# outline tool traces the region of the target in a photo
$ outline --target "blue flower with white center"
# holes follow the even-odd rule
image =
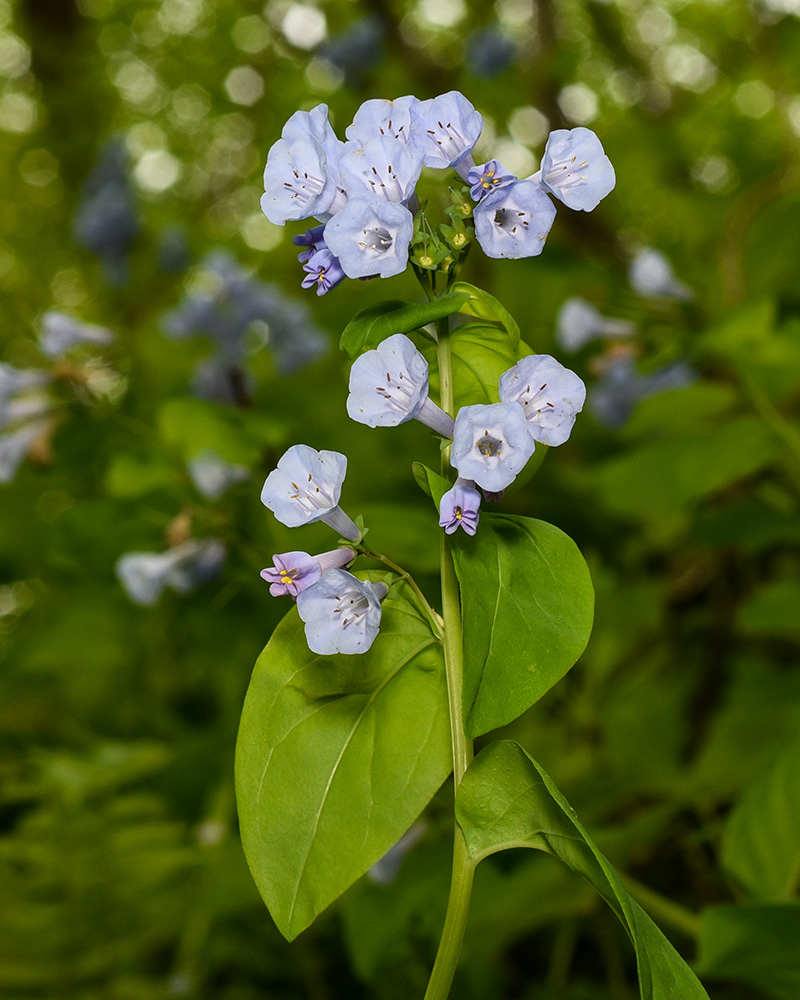
[[[44,355],[52,359],[60,358],[76,345],[85,344],[97,346],[105,346],[113,340],[114,335],[111,330],[98,325],[86,323],[61,312],[51,310],[44,313],[41,320],[41,331],[39,339],[39,347]]]
[[[459,477],[453,487],[442,496],[439,508],[440,515],[439,524],[447,534],[454,534],[460,527],[469,535],[474,535],[478,526],[481,497],[480,493],[476,490],[474,481]]]
[[[346,276],[339,261],[334,255],[329,248],[323,246],[321,249],[316,250],[303,266],[303,270],[308,273],[301,283],[303,288],[316,287],[316,294],[320,296],[325,294],[344,280]]]
[[[275,596],[290,595],[294,600],[303,591],[318,581],[323,573],[333,568],[341,568],[356,558],[356,551],[348,547],[343,547],[314,556],[302,551],[295,551],[273,555],[273,566],[261,571],[260,576],[270,584],[270,595]]]
[[[529,432],[523,409],[515,402],[503,402],[494,404],[478,404],[461,408],[456,417],[451,462],[462,478],[472,480],[485,490],[496,492],[503,490],[511,484],[533,453],[536,443]]]
[[[208,499],[217,500],[231,487],[250,478],[250,472],[246,467],[229,463],[211,449],[204,449],[193,457],[188,464],[188,473],[193,483],[202,496]]]
[[[636,330],[635,324],[626,320],[603,317],[595,307],[581,297],[571,297],[562,304],[557,317],[556,340],[565,351],[575,352],[592,340],[599,337],[630,337]]]
[[[483,118],[460,92],[452,91],[436,98],[418,103],[411,108],[411,142],[424,153],[426,166],[442,169],[452,167],[459,169],[465,159],[469,157],[482,131]]]
[[[323,235],[325,226],[322,224],[307,230],[304,234],[296,235],[291,239],[294,244],[305,248],[298,256],[298,261],[302,263],[307,261],[312,257],[314,253],[326,246]]]
[[[345,207],[328,222],[325,228],[325,240],[329,248],[338,259],[347,277],[358,278],[378,275],[385,278],[401,273],[407,266],[409,245],[413,234],[413,215],[400,204],[388,202],[378,195],[366,192],[349,199]]]
[[[644,296],[665,298],[686,301],[692,300],[694,296],[691,289],[677,279],[669,261],[662,253],[652,248],[645,248],[634,258],[629,267],[628,277],[631,285],[635,291]]]
[[[499,392],[502,402],[518,402],[524,412],[529,432],[533,439],[549,446],[558,446],[568,439],[578,413],[583,407],[586,396],[586,388],[579,376],[548,355],[532,355],[523,359],[500,377]]]
[[[485,253],[492,258],[516,259],[535,256],[541,253],[546,239],[556,215],[555,207],[539,185],[531,180],[515,180],[486,195],[476,206],[473,213],[476,236]]]
[[[454,421],[428,397],[429,372],[428,363],[409,338],[402,334],[396,334],[383,341],[378,347],[359,356],[353,364],[350,373],[347,411],[351,418],[372,427],[395,426],[415,418],[445,437],[452,437]]]
[[[313,585],[299,594],[297,600],[298,613],[305,624],[306,638],[311,651],[320,655],[364,653],[370,648],[379,632],[382,611],[381,602],[388,592],[386,584],[363,581],[343,569],[330,569]]]
[[[392,100],[372,99],[363,103],[356,113],[352,124],[346,128],[345,133],[348,140],[362,143],[379,136],[390,136],[404,143],[409,141],[411,123],[410,118],[411,109],[420,103],[416,97],[410,95]]]
[[[406,203],[412,196],[423,166],[423,155],[420,150],[390,136],[379,136],[362,143],[347,143],[340,164],[341,179],[351,199],[362,190],[376,194],[390,202]]]
[[[493,159],[481,165],[473,167],[467,172],[466,181],[470,188],[470,195],[475,202],[479,201],[487,194],[501,186],[516,180],[515,176],[506,170],[499,161]]]
[[[276,469],[269,474],[262,489],[261,500],[280,522],[291,528],[322,520],[349,540],[360,540],[361,533],[353,521],[338,505],[347,466],[347,458],[340,453],[326,450],[318,451],[306,445],[293,445],[280,459]]]
[[[616,182],[614,169],[595,133],[584,127],[578,127],[570,130],[562,129],[550,133],[542,159],[539,173],[534,176],[548,192],[573,210],[592,211],[614,187]]]

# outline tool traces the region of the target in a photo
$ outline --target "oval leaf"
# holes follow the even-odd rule
[[[590,882],[614,911],[627,930],[636,951],[640,991],[644,1000],[708,1000],[706,992],[690,969],[649,917],[630,896],[613,867],[595,845],[550,777],[519,745],[511,741],[498,741],[485,748],[470,765],[459,786],[456,801],[456,816],[464,834],[470,856],[476,864],[487,855],[512,847],[530,847],[550,853]]]
[[[588,642],[593,620],[594,593],[588,569],[575,543],[558,528],[540,520],[501,514],[482,514],[478,533],[473,537],[453,538],[452,551],[461,591],[464,626],[464,724],[470,739],[513,721],[539,699],[573,666]]]
[[[512,344],[515,348],[520,339],[520,329],[510,312],[494,297],[487,292],[469,283],[460,281],[453,284],[451,292],[466,292],[470,298],[461,306],[460,312],[477,317],[481,319],[501,323],[505,329],[511,336]]]
[[[385,600],[381,630],[370,651],[362,655],[320,657],[308,650],[301,621],[294,607],[282,620],[256,664],[243,708],[236,751],[236,784],[242,843],[254,880],[280,932],[291,941],[402,836],[452,770],[447,695],[441,648],[407,584],[396,582]]]
[[[360,312],[347,324],[341,336],[340,347],[352,361],[365,351],[376,348],[386,338],[399,333],[408,334],[428,324],[457,312],[468,297],[466,292],[447,294],[434,301],[416,304],[410,304],[400,301],[389,301],[378,304]]]

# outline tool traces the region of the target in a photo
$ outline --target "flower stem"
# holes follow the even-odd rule
[[[443,619],[428,602],[418,585],[409,572],[404,569],[384,555],[372,551],[362,546],[361,551],[366,556],[382,563],[395,572],[408,583],[421,603],[434,627],[434,631],[439,639],[443,639]]]

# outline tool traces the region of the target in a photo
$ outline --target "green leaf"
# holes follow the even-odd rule
[[[417,304],[410,304],[399,301],[389,301],[378,304],[360,312],[347,324],[341,336],[340,347],[352,361],[365,351],[376,348],[385,338],[400,333],[410,333],[430,323],[455,313],[467,299],[467,292],[447,294],[434,301]]]
[[[173,488],[178,484],[175,466],[156,460],[149,460],[130,454],[123,453],[113,457],[105,476],[105,487],[110,496],[121,498],[140,497],[152,491]]]
[[[520,330],[517,323],[509,311],[494,297],[487,292],[467,282],[455,282],[451,288],[451,292],[466,292],[470,298],[461,306],[460,312],[485,320],[501,323],[505,329],[511,336],[512,346],[516,347],[520,339]]]
[[[390,848],[411,824],[450,772],[451,762],[447,695],[442,652],[412,591],[405,583],[395,583],[385,601],[381,631],[369,652],[363,655],[322,657],[309,652],[296,608],[281,621],[256,665],[243,709],[236,752],[236,783],[242,842],[254,880],[281,933],[290,941]],[[397,579],[374,572],[370,579]]]
[[[701,913],[698,970],[704,977],[732,979],[751,984],[776,1000],[796,1000],[800,994],[800,904],[783,904],[732,906],[728,905],[709,907]]]
[[[413,462],[412,471],[416,481],[420,488],[427,496],[431,497],[437,509],[443,495],[452,487],[452,483],[420,462]]]
[[[800,881],[800,741],[781,755],[774,767],[748,788],[741,800],[727,818],[723,833],[721,857],[724,867],[753,898],[767,900],[786,900],[797,892]]]
[[[787,639],[800,640],[800,583],[793,579],[773,580],[758,590],[740,606],[737,625],[740,632],[753,636],[781,637]]]
[[[472,538],[453,538],[452,551],[461,591],[464,625],[464,718],[467,735],[473,738],[512,721],[538,700],[573,666],[588,642],[593,620],[594,595],[589,571],[575,543],[558,528],[540,520],[501,514],[482,514],[478,533]]]
[[[263,413],[239,411],[199,399],[179,398],[166,400],[158,412],[157,420],[160,438],[186,461],[202,450],[210,449],[216,452],[226,461],[238,464],[253,465],[260,461],[265,446],[277,447],[285,440],[285,426],[271,416]]]
[[[595,845],[550,777],[517,743],[499,740],[485,748],[470,765],[459,787],[456,800],[456,815],[464,835],[470,856],[475,863],[493,853],[512,847],[529,847],[550,853],[590,882],[614,911],[626,929],[636,950],[640,989],[642,1000],[708,1000],[706,993],[696,977],[650,918],[630,896],[613,867]]]

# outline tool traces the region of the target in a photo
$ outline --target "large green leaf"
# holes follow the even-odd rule
[[[594,594],[588,569],[575,543],[556,527],[540,520],[502,514],[482,514],[479,529],[474,537],[453,538],[452,550],[461,592],[464,626],[464,721],[467,734],[473,738],[512,721],[537,701],[573,666],[587,644],[592,627]]]
[[[793,903],[763,905],[717,906],[707,908],[701,913],[698,970],[705,977],[732,979],[751,984],[776,1000],[796,1000],[800,995],[800,905]]]
[[[346,326],[341,336],[340,347],[352,361],[365,351],[376,348],[385,338],[400,333],[410,333],[428,324],[457,312],[468,297],[468,292],[448,293],[435,301],[416,304],[410,304],[400,301],[388,301],[376,304],[358,313]]]
[[[650,918],[630,896],[613,867],[595,845],[550,777],[518,744],[510,741],[499,741],[489,745],[473,761],[459,785],[456,802],[456,814],[465,838],[470,856],[476,864],[488,855],[512,847],[530,847],[552,854],[590,882],[614,911],[627,931],[636,951],[640,990],[643,1000],[708,1000],[706,993],[696,977]]]
[[[396,581],[384,602],[381,632],[367,654],[321,657],[309,651],[296,608],[285,615],[256,664],[242,713],[236,755],[237,798],[243,846],[254,880],[281,933],[291,940],[399,839],[451,771],[447,696],[441,648],[409,587]],[[392,580],[373,573],[370,578]]]
[[[741,886],[753,897],[764,900],[785,900],[796,893],[800,884],[800,741],[784,752],[773,767],[749,788],[727,819],[722,839],[722,860],[725,867]]]
[[[461,307],[460,312],[485,320],[501,323],[510,336],[513,348],[520,341],[520,330],[517,323],[509,311],[493,296],[484,290],[466,282],[460,281],[453,284],[450,291],[454,293],[465,292],[469,297]]]

